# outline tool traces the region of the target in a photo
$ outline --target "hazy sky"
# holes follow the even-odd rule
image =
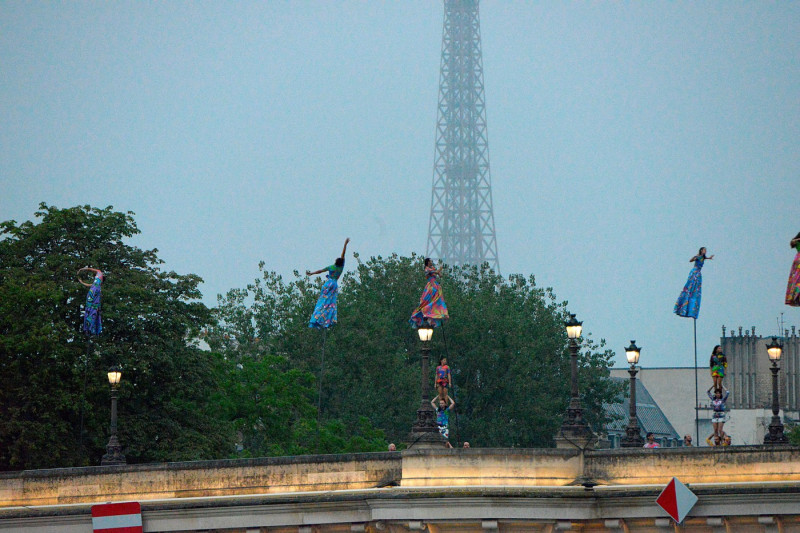
[[[40,2],[0,1],[0,219],[30,220],[40,201],[63,208],[83,204],[134,211],[142,234],[134,244],[158,250],[168,269],[202,275],[207,304],[215,305],[216,295],[254,280],[260,260],[283,275],[330,265],[348,235],[361,256],[425,253],[430,205],[443,7],[433,0],[308,2]],[[672,308],[691,268],[689,258],[705,245],[716,258],[706,263],[698,335],[701,365],[719,339],[721,326],[756,326],[759,334],[776,332],[776,318],[784,312],[787,325],[800,325],[800,309],[784,306],[783,297],[793,254],[787,243],[800,229],[797,194],[800,177],[800,2],[506,2],[486,0],[480,4],[493,196],[501,272],[535,274],[538,284],[552,287],[597,339],[605,338],[621,363],[630,338],[643,347],[642,366],[689,366],[693,361],[691,320],[675,317]]]

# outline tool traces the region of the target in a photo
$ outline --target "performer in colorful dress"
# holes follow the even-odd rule
[[[80,283],[89,288],[87,295],[82,330],[89,335],[98,335],[102,332],[101,311],[101,286],[105,276],[101,270],[88,267],[83,267],[77,272],[90,271],[95,273],[94,279],[91,284],[84,281],[79,278]]]
[[[710,371],[713,382],[712,388],[717,389],[721,389],[723,380],[727,366],[727,359],[725,355],[722,351],[720,345],[716,345],[712,351],[710,359]]]
[[[438,397],[431,400],[431,404],[436,411],[437,419],[437,425],[440,433],[446,440],[446,447],[452,448],[452,446],[449,442],[449,413],[453,408],[455,404],[454,400],[448,397],[449,404],[443,399]]]
[[[412,315],[409,321],[412,327],[416,329],[425,324],[434,327],[440,326],[443,320],[447,320],[449,317],[446,304],[443,297],[441,287],[437,279],[441,274],[437,269],[430,258],[425,258],[424,263],[424,268],[427,281],[418,306]]]
[[[338,280],[344,270],[346,248],[351,239],[347,238],[345,241],[341,256],[335,260],[334,264],[319,270],[312,272],[307,270],[305,274],[309,276],[319,274],[323,272],[327,272],[327,279],[322,287],[321,292],[309,322],[309,328],[327,329],[336,324],[338,319],[337,310],[338,288]]]
[[[800,307],[800,232],[790,241],[790,247],[796,249],[797,253],[793,262],[790,273],[787,288],[785,299],[786,305],[797,307]]]
[[[717,445],[724,439],[725,435],[723,428],[724,424],[728,420],[728,415],[726,411],[726,402],[730,393],[725,387],[715,388],[713,386],[708,389],[707,394],[711,402],[713,411],[712,416],[712,424],[714,431],[706,440],[709,445]],[[714,393],[711,392],[713,387]],[[714,440],[712,444],[712,437]]]
[[[706,247],[701,247],[697,256],[691,257],[690,261],[695,263],[693,268],[690,273],[687,281],[674,307],[674,313],[683,317],[697,318],[699,313],[701,298],[702,279],[701,270],[706,259],[713,259],[714,255],[706,256]]]
[[[448,400],[448,388],[452,386],[452,381],[450,368],[447,364],[447,357],[441,357],[435,373],[436,377],[436,384],[438,392],[438,399]]]

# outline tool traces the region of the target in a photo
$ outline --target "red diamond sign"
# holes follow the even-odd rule
[[[127,503],[117,503],[97,505],[92,506],[91,510],[93,529],[93,533],[143,533],[141,514],[141,508],[139,502],[129,502]]]
[[[693,492],[676,478],[674,476],[672,479],[657,498],[656,503],[670,515],[674,519],[676,523],[681,523],[688,513],[699,499]]]

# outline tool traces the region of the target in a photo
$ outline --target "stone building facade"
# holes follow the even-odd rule
[[[731,329],[729,334],[723,325],[720,344],[729,361],[724,384],[732,392],[728,402],[731,409],[759,409],[770,408],[772,400],[772,384],[771,363],[767,355],[766,346],[771,340],[772,336],[763,337],[756,335],[756,327],[744,331],[742,327]],[[781,407],[788,411],[797,411],[800,405],[800,339],[794,326],[789,330],[785,330],[783,338],[779,339],[783,345],[783,352],[780,362],[779,384]]]

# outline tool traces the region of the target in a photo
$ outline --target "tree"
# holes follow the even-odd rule
[[[266,352],[284,357],[291,368],[320,375],[323,344],[326,350],[321,401],[323,419],[338,420],[352,429],[364,415],[373,426],[383,429],[390,440],[401,441],[407,437],[419,405],[419,354],[416,336],[407,321],[424,286],[421,258],[393,256],[362,261],[356,254],[356,268],[345,273],[340,283],[339,324],[326,334],[306,327],[322,281],[298,276],[288,283],[261,263],[262,277],[246,288],[233,290],[219,300],[220,327],[216,334],[230,343],[227,357],[253,357],[249,339],[257,339]],[[453,370],[458,416],[450,435],[489,446],[551,446],[569,398],[569,359],[563,321],[567,313],[566,302],[558,303],[552,290],[536,287],[535,278],[513,275],[506,279],[485,268],[466,267],[447,270],[441,284],[452,318],[433,335],[433,359],[446,355]],[[583,344],[579,361],[581,386],[588,419],[598,429],[605,420],[601,403],[611,401],[619,391],[609,378],[608,368],[613,353],[587,338]]]
[[[199,276],[160,271],[157,250],[142,250],[124,242],[139,232],[132,214],[84,206],[62,209],[41,204],[36,216],[38,223],[5,221],[0,226],[0,336],[0,470],[98,464],[108,438],[109,390],[105,372],[110,365],[121,365],[123,373],[119,405],[119,437],[129,462],[205,459],[227,456],[232,450],[232,429],[212,397],[218,395],[225,362],[217,355],[200,349],[191,340],[213,320],[210,311],[200,301]],[[87,290],[76,281],[76,270],[89,264],[108,273],[103,286],[103,333],[88,343],[81,331],[81,306]]]

